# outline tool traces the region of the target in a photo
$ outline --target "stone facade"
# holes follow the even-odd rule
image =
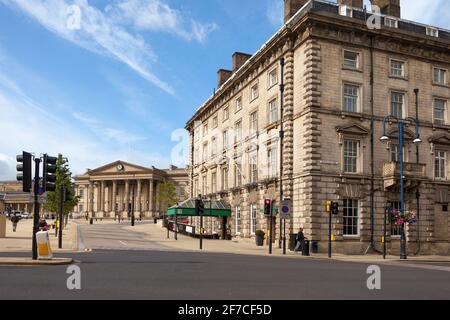
[[[229,201],[233,209],[231,231],[234,236],[251,237],[256,229],[268,230],[268,220],[261,212],[265,198],[280,202],[280,191],[294,202],[294,214],[288,225],[288,232],[295,232],[302,226],[308,239],[318,242],[319,251],[326,251],[328,236],[328,215],[324,212],[326,200],[339,201],[341,214],[333,217],[334,251],[352,254],[381,249],[384,229],[384,209],[387,204],[397,208],[399,199],[399,185],[397,127],[395,122],[387,122],[387,133],[391,139],[386,145],[378,140],[383,134],[383,119],[389,114],[398,114],[399,118],[416,117],[416,89],[418,89],[418,115],[422,142],[416,153],[414,124],[407,126],[405,134],[405,178],[406,208],[419,212],[419,222],[407,228],[408,254],[449,254],[450,218],[448,211],[450,176],[450,104],[450,31],[397,20],[397,27],[387,27],[383,16],[381,29],[368,29],[365,19],[371,15],[358,8],[353,8],[350,16],[341,16],[339,5],[318,1],[303,1],[304,5],[281,30],[226,81],[189,121],[186,127],[191,135],[191,194]],[[386,242],[390,253],[399,253],[398,228],[388,221]],[[283,135],[281,129],[280,98],[283,92]],[[275,238],[279,239],[280,220],[275,218]],[[282,172],[282,189],[280,189],[280,172]],[[429,33],[431,29],[439,31],[433,35]],[[226,129],[232,134],[225,138]],[[284,68],[279,64],[284,57]],[[420,202],[418,211],[417,196]]]
[[[157,196],[159,185],[163,182],[168,181],[175,185],[180,200],[185,199],[189,193],[188,189],[189,183],[187,170],[175,167],[165,170],[161,170],[153,167],[148,168],[132,164],[122,161],[118,161],[93,170],[89,170],[83,175],[75,177],[76,193],[80,198],[79,204],[74,211],[85,216],[97,218],[115,218],[117,217],[128,218],[133,199],[133,192],[135,201],[134,206],[135,217],[147,218],[158,217],[163,215],[162,209]]]
[[[0,212],[6,211],[7,209],[18,211],[32,213],[34,204],[31,197],[29,193],[22,192],[22,183],[14,181],[5,181],[0,183]]]

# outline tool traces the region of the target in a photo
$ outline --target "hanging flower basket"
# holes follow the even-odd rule
[[[403,213],[398,210],[394,209],[392,212],[392,220],[397,226],[405,224],[413,224],[417,222],[417,216],[415,212],[406,210]]]

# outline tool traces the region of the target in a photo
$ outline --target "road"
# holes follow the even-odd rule
[[[161,299],[199,300],[226,299],[238,300],[245,299],[257,300],[328,299],[450,299],[450,271],[416,268],[388,265],[381,265],[381,290],[368,290],[366,283],[369,276],[366,272],[368,264],[309,259],[192,252],[179,252],[165,248],[148,240],[142,234],[126,232],[120,225],[100,225],[81,228],[82,242],[94,250],[90,252],[71,254],[81,271],[81,290],[68,290],[65,282],[70,275],[66,274],[67,266],[40,267],[0,267],[0,299]],[[15,252],[8,255],[23,255]]]

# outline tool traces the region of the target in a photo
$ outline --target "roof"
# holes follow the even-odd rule
[[[193,117],[188,120],[185,128],[188,129],[192,125],[196,129],[195,121],[210,104],[218,97],[246,70],[267,51],[268,48],[282,38],[283,33],[295,26],[308,12],[331,14],[335,14],[337,18],[348,19],[352,19],[355,21],[365,21],[374,15],[370,12],[357,8],[353,8],[353,17],[344,17],[339,14],[339,7],[338,3],[321,0],[310,0],[288,21],[253,55],[237,70],[233,73],[231,77],[220,86],[217,91],[206,100],[196,111]],[[398,30],[405,31],[426,36],[426,28],[430,26],[403,19],[398,19]],[[450,43],[450,30],[437,27],[432,27],[439,30],[439,37],[435,38]],[[384,22],[386,15],[381,14],[382,22]]]

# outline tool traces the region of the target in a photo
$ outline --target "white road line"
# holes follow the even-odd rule
[[[125,246],[129,246],[124,242],[119,240],[120,243]]]

